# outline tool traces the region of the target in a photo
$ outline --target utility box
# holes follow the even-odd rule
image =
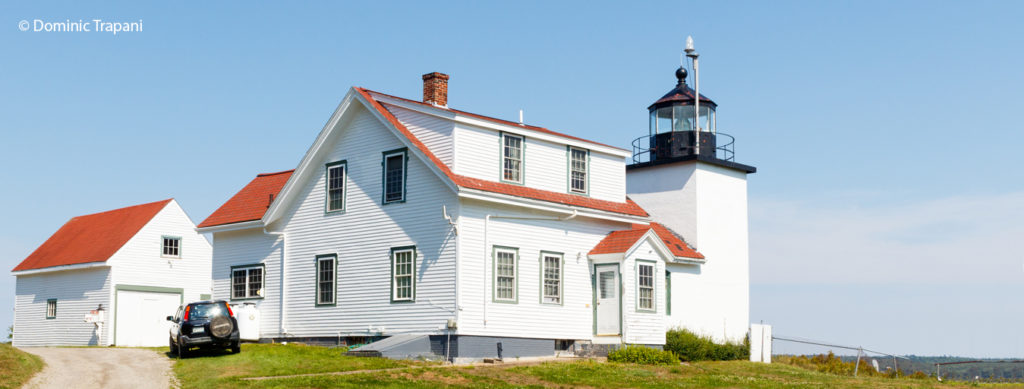
[[[750,362],[756,362],[771,363],[772,351],[772,328],[770,325],[758,324],[751,324],[750,329]]]
[[[259,341],[260,337],[260,314],[258,309],[253,303],[246,303],[232,306],[239,329],[240,339],[246,341]]]

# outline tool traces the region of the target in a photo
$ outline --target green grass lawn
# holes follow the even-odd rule
[[[217,352],[177,361],[174,370],[183,388],[211,387],[302,388],[336,387],[341,388],[530,388],[559,387],[624,388],[939,388],[956,388],[978,386],[966,383],[940,383],[931,379],[893,379],[878,377],[851,377],[822,373],[798,367],[779,364],[769,365],[738,361],[722,362],[701,362],[675,366],[647,366],[589,361],[549,362],[526,365],[497,365],[448,367],[415,362],[370,358],[343,357],[340,350],[312,346],[255,344],[244,346],[241,354],[233,354]],[[283,378],[252,381],[240,379],[246,377],[383,369],[402,368],[384,371],[373,371],[343,375],[329,375]]]
[[[9,343],[0,343],[0,388],[5,389],[12,388],[19,388],[35,374],[43,369],[44,363],[38,356],[24,352],[15,348]]]
[[[379,358],[360,358],[343,356],[341,350],[328,348],[293,344],[288,345],[274,344],[242,344],[242,353],[234,354],[224,351],[193,351],[188,358],[177,360],[173,368],[183,388],[240,387],[246,385],[238,378],[247,377],[379,369],[407,366],[413,362],[391,360]],[[173,358],[164,347],[160,352]]]

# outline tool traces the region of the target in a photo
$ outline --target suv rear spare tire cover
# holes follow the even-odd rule
[[[211,318],[209,326],[211,335],[218,338],[226,338],[231,335],[233,328],[233,324],[229,316],[224,315],[218,315]]]

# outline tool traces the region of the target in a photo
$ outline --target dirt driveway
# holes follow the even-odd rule
[[[46,367],[26,384],[25,388],[51,388],[58,389],[81,388],[168,388],[171,380],[171,360],[162,354],[151,350],[119,348],[62,348],[45,347],[41,348],[21,348],[25,351],[39,356],[46,362]]]

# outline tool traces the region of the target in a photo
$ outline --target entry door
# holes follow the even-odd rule
[[[619,335],[621,326],[620,317],[620,303],[619,272],[618,265],[596,265],[596,288],[595,292],[597,296],[596,316],[597,324],[597,335]]]
[[[170,323],[166,320],[166,316],[174,315],[181,301],[181,295],[177,293],[169,293],[126,291],[122,290],[117,292],[115,342],[117,346],[153,347],[166,345],[169,334]]]

